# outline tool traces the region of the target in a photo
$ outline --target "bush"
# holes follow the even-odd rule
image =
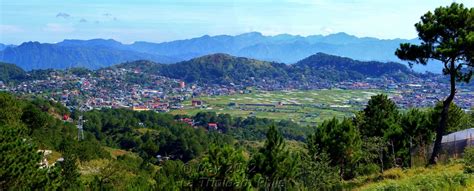
[[[371,163],[367,164],[362,164],[358,166],[357,166],[356,170],[357,176],[364,176],[368,175],[377,174],[380,172],[380,168],[377,164]]]
[[[382,175],[384,179],[397,179],[401,178],[404,174],[403,170],[400,168],[393,168],[388,170],[387,170],[382,174],[384,175]]]
[[[463,160],[464,162],[464,172],[467,173],[474,173],[474,147],[469,147],[465,149]]]
[[[382,190],[386,191],[405,190],[455,190],[466,187],[469,176],[465,174],[459,173],[457,174],[443,173],[436,175],[420,175],[412,177],[409,179],[401,181],[397,180],[390,180],[387,182],[368,189],[366,190]]]

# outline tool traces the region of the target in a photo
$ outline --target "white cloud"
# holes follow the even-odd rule
[[[0,25],[0,32],[1,34],[14,33],[19,33],[24,31],[23,29],[17,26],[13,25]]]
[[[322,27],[321,29],[321,33],[324,35],[326,35],[334,33],[334,29],[333,29],[329,27]]]
[[[62,33],[66,33],[71,32],[75,30],[74,27],[67,25],[63,25],[55,23],[49,23],[42,29],[45,31],[49,32]]]

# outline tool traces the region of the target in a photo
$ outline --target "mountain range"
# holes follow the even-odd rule
[[[75,67],[85,67],[91,69],[101,68],[128,61],[141,60],[149,60],[160,63],[174,63],[209,54],[223,53],[266,61],[293,64],[309,56],[319,52],[365,61],[400,62],[394,53],[399,44],[404,42],[417,43],[417,40],[396,39],[386,40],[366,37],[362,38],[344,33],[338,33],[324,36],[320,35],[304,36],[284,34],[272,36],[266,36],[256,32],[252,32],[234,36],[226,35],[211,36],[207,35],[196,38],[159,43],[144,42],[140,41],[129,44],[124,44],[111,39],[73,40],[66,40],[54,44],[34,42],[26,42],[16,46],[0,45],[0,61],[14,63],[26,70],[51,68],[60,69]],[[416,66],[414,71],[432,71],[439,72],[438,68]]]

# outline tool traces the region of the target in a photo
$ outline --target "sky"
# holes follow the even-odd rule
[[[92,39],[97,38],[114,39],[124,43],[131,43],[138,41],[160,42],[191,38],[206,35],[218,35],[222,34],[233,35],[256,31],[265,35],[290,34],[306,36],[320,34],[326,35],[338,32],[344,32],[361,37],[375,37],[383,39],[403,38],[410,39],[417,37],[413,24],[418,22],[421,15],[440,6],[447,6],[454,0],[119,0],[103,0],[99,1],[83,0],[0,0],[0,43],[9,44],[18,44],[28,41],[35,41],[52,43],[59,42],[65,39]],[[474,7],[474,0],[455,1],[469,7]]]

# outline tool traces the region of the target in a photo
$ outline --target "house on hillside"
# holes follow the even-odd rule
[[[150,109],[148,107],[144,106],[133,106],[132,109],[134,111],[149,111]]]
[[[208,130],[217,130],[218,128],[218,124],[216,123],[208,123]]]
[[[194,126],[195,124],[194,120],[191,118],[182,118],[180,119],[179,120],[179,121],[189,124],[190,126]]]
[[[193,107],[202,106],[203,104],[204,103],[200,100],[192,100],[192,105]]]

